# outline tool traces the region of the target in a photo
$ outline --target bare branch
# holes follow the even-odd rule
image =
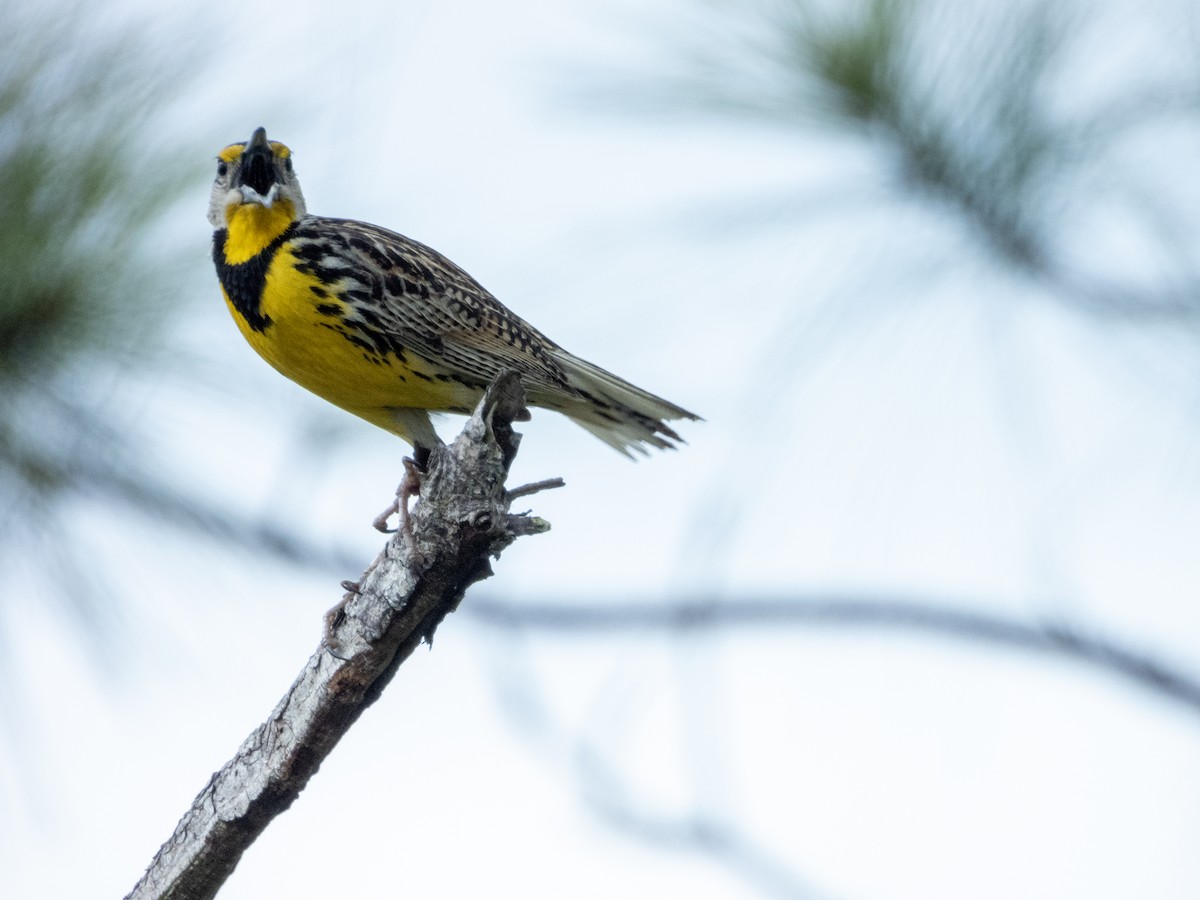
[[[525,406],[523,392],[515,373],[498,376],[453,446],[438,448],[433,454],[412,519],[412,535],[399,531],[328,617],[326,636],[280,703],[198,795],[127,900],[204,900],[214,897],[247,848],[277,815],[289,807],[321,763],[361,714],[377,698],[403,662],[422,640],[429,641],[443,618],[457,607],[468,585],[491,575],[488,557],[497,555],[519,535],[544,532],[550,527],[541,519],[510,515],[504,482],[520,438],[510,424]]]
[[[674,632],[768,625],[798,627],[826,626],[904,629],[1055,654],[1093,665],[1200,713],[1200,680],[1150,655],[1077,627],[1045,622],[1026,622],[996,614],[971,611],[967,608],[897,599],[875,599],[849,596],[791,597],[724,600],[698,598],[672,603],[560,604],[515,604],[487,600],[471,605],[469,616],[490,626],[593,635],[601,631],[656,631]]]

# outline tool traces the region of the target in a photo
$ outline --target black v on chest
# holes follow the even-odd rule
[[[227,229],[220,229],[214,232],[212,253],[219,280],[234,307],[253,331],[264,332],[272,320],[261,312],[261,303],[268,269],[279,248],[293,235],[296,227],[294,223],[256,255],[243,263],[231,264],[226,261],[225,246],[228,235]]]

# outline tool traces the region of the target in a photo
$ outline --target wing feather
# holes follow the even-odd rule
[[[513,368],[527,379],[527,389],[563,395],[563,399],[578,397],[553,354],[563,352],[556,344],[505,307],[469,274],[432,248],[384,228],[360,222],[325,218],[313,223],[322,235],[337,233],[344,237],[346,253],[354,260],[357,278],[369,281],[372,294],[382,299],[378,313],[383,325],[409,343],[418,353],[458,374],[472,376],[484,385],[503,368]]]
[[[559,410],[628,456],[630,447],[645,452],[645,445],[666,448],[681,439],[663,420],[698,417],[567,352],[504,306],[466,272],[434,249],[390,230],[358,221],[306,216],[296,237],[313,245],[314,258],[325,252],[335,276],[348,265],[350,278],[358,282],[378,328],[459,383],[481,391],[502,368],[519,372],[531,404]]]

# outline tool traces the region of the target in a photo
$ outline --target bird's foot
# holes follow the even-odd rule
[[[399,496],[399,491],[396,496],[387,507],[373,519],[372,524],[375,529],[385,534],[394,532],[396,530],[389,526],[390,517],[395,514],[400,510]]]
[[[413,459],[407,457],[403,459],[404,475],[391,504],[374,519],[372,524],[379,532],[392,533],[401,529],[412,540],[412,530],[408,507],[409,499],[419,497],[422,477],[426,469]],[[389,528],[389,520],[394,513],[398,516],[398,529]]]

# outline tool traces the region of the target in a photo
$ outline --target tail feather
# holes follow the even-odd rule
[[[626,456],[634,459],[631,450],[648,456],[648,447],[671,449],[684,440],[665,422],[682,419],[699,420],[699,416],[636,386],[603,369],[564,351],[558,351],[554,357],[566,375],[569,384],[578,394],[573,398],[559,394],[546,404],[560,410],[579,425]]]

